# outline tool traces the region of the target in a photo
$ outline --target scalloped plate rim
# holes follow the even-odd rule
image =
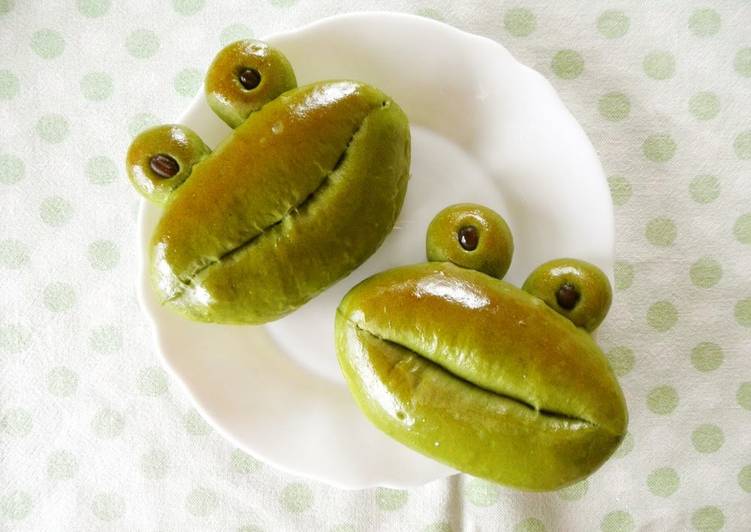
[[[136,239],[139,244],[137,256],[138,266],[136,274],[137,300],[152,329],[152,337],[161,364],[186,393],[191,404],[218,434],[235,446],[252,455],[257,456],[245,443],[230,432],[208,412],[202,403],[197,400],[194,384],[183,376],[166,353],[168,349],[167,341],[156,316],[152,314],[146,293],[149,288],[144,242],[150,235],[144,234],[146,211],[148,203],[142,198],[139,203],[136,232]],[[517,60],[513,56],[502,44],[486,37],[466,32],[444,22],[411,14],[383,11],[357,11],[319,19],[294,29],[277,32],[261,38],[261,40],[272,40],[280,38],[288,38],[336,22],[367,17],[389,17],[418,20],[422,23],[428,22],[441,26],[444,30],[466,39],[472,39],[496,47],[497,51],[511,59],[515,67],[525,71],[527,75],[537,78],[537,82],[548,86],[559,100],[561,106],[576,124],[581,127],[560,98],[550,83],[543,75]],[[387,480],[374,481],[370,480],[359,483],[343,482],[307,473],[286,465],[279,461],[262,457],[263,461],[286,473],[323,482],[341,489],[361,489],[379,486],[395,488],[405,488],[425,485],[425,481],[393,483]],[[609,216],[610,226],[607,230],[610,235],[611,259],[614,253],[615,230],[612,203],[609,203],[610,209]],[[177,123],[197,105],[199,99],[203,98],[203,91],[200,91],[181,115]],[[452,474],[452,470],[447,469],[445,475],[436,477],[433,481]],[[590,142],[591,154],[599,163],[597,155]],[[613,280],[612,270],[607,270],[607,274],[612,284]],[[604,180],[604,174],[600,165],[600,172]]]

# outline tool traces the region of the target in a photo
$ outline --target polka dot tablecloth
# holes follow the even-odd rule
[[[0,530],[278,531],[282,530],[455,532],[459,531],[650,530],[751,531],[751,43],[751,5],[747,0],[631,2],[620,0],[575,1],[325,0],[168,0],[0,0]],[[467,476],[456,476],[411,490],[373,489],[349,492],[285,474],[231,447],[200,418],[179,386],[158,365],[149,327],[134,298],[137,198],[124,176],[123,155],[133,135],[147,126],[173,120],[199,90],[208,63],[220,46],[235,39],[289,29],[331,14],[364,9],[400,10],[438,19],[501,42],[520,60],[547,76],[592,139],[609,177],[617,227],[616,302],[598,337],[624,387],[631,413],[630,432],[613,458],[592,478],[555,493],[522,494]]]

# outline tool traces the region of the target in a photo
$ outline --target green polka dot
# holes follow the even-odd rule
[[[111,2],[110,0],[77,0],[78,11],[83,15],[91,18],[104,16],[109,11]]]
[[[144,59],[149,58],[155,55],[159,49],[160,45],[159,39],[156,33],[150,30],[144,29],[137,29],[127,36],[125,44],[128,51],[131,56],[138,59]]]
[[[197,517],[202,517],[207,516],[215,512],[219,503],[216,493],[209,489],[201,487],[193,490],[189,493],[186,499],[185,506],[189,513]]]
[[[498,502],[500,493],[497,485],[493,483],[477,478],[470,478],[466,483],[464,491],[466,496],[471,503],[476,506],[485,507],[493,505]]]
[[[518,37],[524,37],[529,35],[536,30],[536,18],[533,12],[525,8],[514,8],[508,10],[504,16],[504,26],[507,32],[513,36]]]
[[[751,245],[751,213],[747,213],[738,217],[733,228],[733,233],[737,241],[743,244]]]
[[[46,307],[51,311],[57,313],[64,312],[71,309],[74,305],[76,301],[76,296],[75,291],[72,286],[66,283],[58,282],[54,282],[47,285],[43,292],[43,300]]]
[[[154,366],[143,369],[138,376],[138,389],[141,395],[155,397],[164,394],[168,388],[168,380],[165,371],[159,367]]]
[[[722,529],[725,524],[725,517],[722,511],[718,508],[714,506],[705,506],[698,509],[692,514],[691,521],[694,530],[702,532],[716,532]]]
[[[293,5],[298,1],[296,0],[269,0],[269,2],[272,6],[279,7],[289,7]]]
[[[57,114],[50,114],[40,117],[35,126],[35,131],[43,141],[53,144],[61,143],[69,135],[69,125],[67,119],[61,115]]]
[[[717,344],[709,342],[701,342],[692,349],[691,356],[691,360],[694,367],[701,372],[709,372],[715,370],[721,366],[724,356],[722,348]]]
[[[711,453],[715,452],[721,448],[724,442],[724,435],[721,429],[717,425],[711,424],[702,424],[693,431],[691,437],[694,448],[701,453]]]
[[[695,10],[691,15],[688,22],[688,26],[691,32],[696,36],[703,37],[716,35],[720,31],[721,21],[720,16],[715,10],[707,8]]]
[[[121,329],[113,325],[105,325],[96,327],[92,330],[89,336],[89,344],[92,350],[104,354],[112,353],[118,351],[122,348],[122,334]]]
[[[660,247],[667,247],[673,244],[677,236],[677,229],[675,223],[671,219],[659,217],[648,222],[645,232],[645,235],[647,239],[652,245]]]
[[[65,42],[62,36],[59,32],[49,29],[37,30],[32,36],[31,43],[32,50],[39,56],[45,59],[51,59],[60,56],[64,50],[65,46]]]
[[[173,7],[176,12],[181,15],[185,16],[189,16],[193,15],[197,13],[203,8],[205,4],[205,0],[172,0]]]
[[[159,449],[152,449],[141,456],[141,461],[140,465],[143,476],[148,479],[155,480],[161,479],[165,477],[169,469],[170,465],[169,454]]]
[[[630,183],[624,178],[620,176],[612,176],[607,180],[610,188],[613,203],[617,206],[621,206],[627,203],[632,194],[632,188]]]
[[[0,325],[0,350],[10,353],[18,353],[23,351],[28,348],[31,340],[31,333],[25,326],[14,324],[8,324],[6,325]]]
[[[747,130],[737,135],[734,142],[734,149],[736,154],[738,158],[743,160],[747,160],[751,159],[751,130]]]
[[[530,517],[523,520],[516,524],[514,528],[514,532],[546,532],[546,528],[543,522],[536,518]]]
[[[11,408],[0,414],[0,433],[16,438],[20,438],[24,437],[30,433],[33,427],[32,415],[26,410],[22,408]]]
[[[692,264],[690,268],[690,277],[692,282],[696,287],[703,288],[710,288],[716,285],[722,279],[722,267],[717,261],[710,257],[703,257]]]
[[[718,96],[711,92],[699,92],[692,96],[689,101],[689,111],[697,120],[708,120],[716,117],[720,110],[720,104]]]
[[[20,491],[14,491],[0,498],[0,516],[8,520],[17,521],[25,519],[31,511],[33,505],[31,498],[27,493]]]
[[[100,101],[108,99],[112,95],[113,89],[113,83],[112,79],[107,73],[101,72],[90,72],[83,77],[80,82],[81,91],[83,95],[87,100],[96,101]]]
[[[53,196],[45,199],[40,206],[40,216],[43,222],[54,227],[59,227],[67,223],[73,215],[73,206],[66,200],[58,196]]]
[[[159,119],[154,115],[147,113],[140,113],[135,115],[129,120],[128,127],[128,131],[132,137],[134,137],[143,130],[155,126],[159,124]]]
[[[659,386],[650,391],[647,397],[647,406],[653,413],[661,415],[667,415],[671,413],[677,408],[679,401],[678,392],[671,386]]]
[[[633,350],[628,347],[622,346],[617,346],[608,351],[606,355],[613,371],[618,377],[622,377],[631,372],[635,364],[635,358]]]
[[[43,292],[43,300],[46,307],[52,312],[59,313],[70,310],[74,305],[76,301],[76,296],[75,291],[72,286],[66,283],[58,282],[54,282],[47,285]]]
[[[751,493],[751,463],[741,469],[738,474],[738,483],[741,488],[746,492]]]
[[[628,98],[625,94],[618,92],[610,92],[601,97],[599,101],[598,108],[601,115],[607,120],[616,122],[624,120],[629,116],[630,110],[630,102]]]
[[[0,0],[0,15],[4,15],[8,13],[13,9],[14,5],[14,0]]]
[[[400,490],[384,488],[377,488],[375,493],[376,503],[381,510],[388,511],[394,511],[400,509],[406,504],[408,497],[408,492],[405,490]]]
[[[197,94],[203,82],[203,73],[197,69],[184,69],[178,73],[174,80],[174,88],[178,95],[186,97],[192,97]]]
[[[102,408],[97,413],[92,420],[91,427],[95,434],[102,439],[112,439],[118,436],[123,432],[125,423],[123,416],[118,412],[109,408]]]
[[[25,165],[21,159],[11,154],[0,154],[0,184],[11,185],[16,183],[23,179],[25,172]]]
[[[736,321],[740,325],[744,327],[751,327],[751,298],[747,298],[738,301],[735,306],[734,312]]]
[[[47,388],[52,395],[59,397],[68,397],[75,394],[77,390],[79,379],[78,375],[70,369],[64,366],[60,366],[50,370],[47,375]]]
[[[676,144],[670,135],[664,134],[656,134],[646,138],[643,144],[643,152],[645,157],[649,160],[655,162],[666,162],[672,159],[675,154],[677,148]]]
[[[346,523],[335,525],[329,529],[329,532],[357,532],[357,530],[355,526],[351,524]]]
[[[438,10],[433,8],[422,8],[417,10],[416,14],[423,17],[443,22],[445,18],[442,13]]]
[[[740,385],[736,394],[736,398],[739,405],[743,408],[747,410],[751,411],[751,382],[745,382]]]
[[[717,177],[710,175],[701,175],[692,179],[689,186],[690,195],[695,202],[702,204],[710,203],[718,198],[720,193],[720,183]]]
[[[448,522],[444,521],[439,521],[428,525],[422,529],[422,532],[454,532],[453,528]]]
[[[737,73],[745,77],[751,77],[751,47],[741,49],[737,52],[734,61],[734,67]]]
[[[185,416],[185,429],[190,435],[199,436],[206,435],[212,432],[212,428],[208,424],[195,409],[190,409]]]
[[[629,454],[633,450],[634,446],[634,439],[633,435],[629,432],[627,432],[621,443],[614,453],[612,457],[618,459],[623,458]]]
[[[21,241],[13,239],[8,239],[0,241],[0,267],[13,270],[22,268],[29,263],[29,254],[26,245]]]
[[[67,480],[73,478],[77,474],[79,467],[76,457],[70,452],[66,450],[61,450],[52,453],[48,458],[47,463],[47,475],[50,480]]]
[[[0,70],[0,100],[10,100],[16,97],[19,92],[19,81],[15,74],[9,70]]]
[[[629,30],[630,22],[629,18],[621,11],[617,10],[606,10],[600,14],[597,20],[597,27],[600,34],[609,39],[619,38],[626,34]]]
[[[230,25],[224,28],[220,34],[220,45],[225,46],[232,42],[244,39],[249,39],[254,37],[254,32],[247,26],[239,23]]]
[[[118,173],[118,169],[115,163],[109,158],[105,156],[97,156],[88,160],[85,170],[89,182],[96,185],[104,185],[112,183],[117,179]]]
[[[562,50],[557,52],[553,58],[551,65],[553,71],[560,79],[574,79],[580,76],[584,69],[584,62],[580,54],[573,50]]]
[[[644,59],[643,64],[643,68],[646,74],[651,78],[657,80],[664,80],[672,77],[675,72],[675,59],[673,55],[666,51],[655,51],[648,54]]]
[[[632,286],[634,277],[634,266],[628,263],[621,261],[617,261],[614,266],[615,288],[618,291],[626,290]]]
[[[612,511],[605,515],[601,523],[600,529],[604,532],[629,532],[634,530],[635,526],[633,518],[628,512],[620,510]]]
[[[646,483],[651,493],[657,496],[664,497],[668,497],[677,491],[680,483],[680,479],[675,469],[668,467],[654,469],[647,477]]]
[[[294,513],[301,513],[311,508],[313,501],[313,494],[311,490],[307,485],[300,483],[291,483],[284,487],[281,494],[281,505],[287,512]]]
[[[578,482],[567,487],[561,489],[557,491],[557,495],[562,499],[566,501],[575,501],[580,499],[584,497],[588,490],[589,485],[588,480],[585,480]]]
[[[91,511],[98,519],[105,522],[109,522],[117,520],[121,518],[125,511],[125,501],[120,495],[113,493],[99,493],[94,498],[91,505]]]
[[[107,240],[98,240],[90,244],[88,248],[88,258],[92,268],[103,271],[112,269],[118,264],[120,257],[120,253],[117,246],[114,242]]]
[[[251,474],[257,472],[261,467],[261,463],[253,457],[245,453],[239,449],[235,449],[231,456],[231,464],[234,471],[241,474]]]

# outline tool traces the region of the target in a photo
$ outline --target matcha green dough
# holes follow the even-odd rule
[[[501,279],[509,269],[513,252],[513,238],[510,230],[504,219],[494,211],[481,205],[463,203],[449,206],[437,214],[428,227],[426,239],[426,254],[429,261],[449,261],[460,266],[476,270]]]
[[[336,312],[336,348],[341,369],[358,406],[379,429],[400,442],[424,454],[474,476],[521,489],[538,491],[558,489],[589,476],[612,454],[627,432],[627,410],[622,391],[603,354],[588,332],[567,318],[570,309],[560,313],[543,300],[549,295],[541,291],[531,294],[493,276],[443,260],[396,268],[371,277],[353,288],[343,299]],[[575,270],[585,269],[585,276],[595,271],[601,273],[573,286],[582,291],[573,306],[584,304],[582,315],[602,310],[586,305],[593,292],[611,292],[607,278],[593,266],[583,262],[562,260],[549,268],[559,268],[564,262]],[[478,236],[475,249],[483,253],[483,238],[506,241],[506,223],[494,225]],[[464,216],[455,216],[452,223],[443,212],[436,223],[466,243],[459,230],[467,224]],[[450,212],[472,216],[486,208],[463,204]],[[556,294],[559,284],[547,281],[534,287]],[[510,246],[505,247],[508,256],[496,256],[497,263],[510,262]],[[571,283],[572,276],[558,280]]]
[[[523,290],[538,297],[556,311],[566,316],[575,324],[589,331],[596,329],[607,315],[612,299],[612,291],[608,280],[603,272],[591,264],[575,259],[556,259],[540,266],[531,273],[523,285]]]
[[[216,113],[235,129],[211,154],[195,134],[183,126],[163,126],[181,132],[179,143],[175,136],[146,131],[133,141],[126,161],[132,182],[147,198],[164,204],[165,209],[151,240],[151,267],[155,287],[164,305],[191,319],[209,322],[258,324],[277,319],[294,310],[357,267],[377,249],[392,228],[403,204],[410,168],[410,134],[406,115],[392,99],[368,84],[346,80],[324,81],[298,87],[288,61],[276,50],[256,41],[239,41],[222,50],[212,64],[206,79],[207,100]],[[167,181],[157,195],[151,191]]]

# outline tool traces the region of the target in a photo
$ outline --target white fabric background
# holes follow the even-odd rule
[[[751,4],[747,1],[502,1],[228,0],[222,1],[0,0],[0,530],[244,530],[403,531],[684,530],[751,530],[751,60]],[[617,257],[615,306],[598,336],[623,384],[631,414],[630,436],[612,460],[587,482],[554,494],[522,494],[462,475],[408,491],[378,489],[348,492],[281,473],[235,450],[200,420],[183,391],[157,365],[150,332],[134,298],[137,197],[125,178],[121,161],[133,134],[144,126],[174,120],[199,89],[208,62],[224,42],[249,35],[262,36],[341,12],[368,9],[398,10],[430,16],[501,42],[520,60],[547,76],[593,140],[610,180],[616,207]]]

